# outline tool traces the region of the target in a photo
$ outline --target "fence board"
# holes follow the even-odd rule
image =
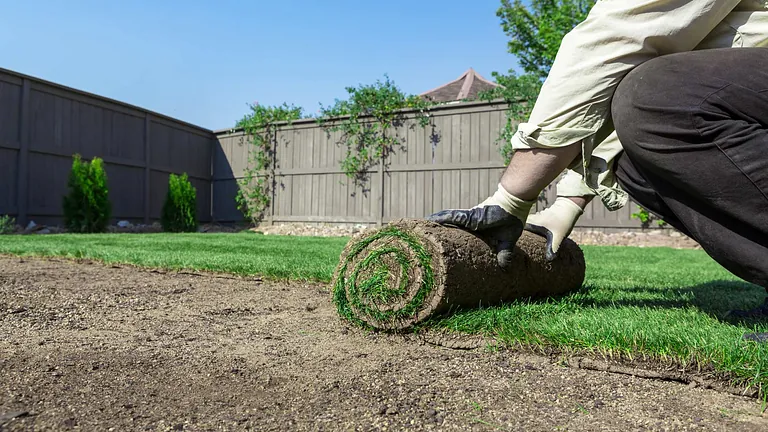
[[[20,130],[20,112],[22,89],[22,85],[4,81],[0,81],[0,107],[4,107],[0,111],[0,124],[4,126],[0,130],[0,146],[8,148],[19,148]]]
[[[14,149],[0,149],[0,215],[11,214],[16,214],[18,210],[17,191],[18,186],[17,181],[18,172],[17,171],[19,151]]]

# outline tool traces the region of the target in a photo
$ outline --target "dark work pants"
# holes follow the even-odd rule
[[[768,288],[768,48],[733,48],[690,52],[663,56],[642,64],[626,76],[617,88],[612,104],[613,123],[625,151],[616,160],[616,175],[619,183],[634,201],[698,242],[712,258],[739,278]]]

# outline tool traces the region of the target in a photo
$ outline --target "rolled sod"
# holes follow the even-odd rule
[[[442,226],[428,221],[404,219],[394,222],[384,227],[359,234],[350,240],[343,251],[333,279],[332,299],[341,317],[361,326],[384,330],[404,330],[435,316],[459,309],[495,306],[518,299],[535,298],[565,294],[581,287],[585,274],[584,256],[578,245],[569,239],[564,241],[555,260],[549,263],[545,259],[545,238],[525,231],[516,245],[510,269],[504,270],[498,265],[492,246],[476,235],[459,229]]]

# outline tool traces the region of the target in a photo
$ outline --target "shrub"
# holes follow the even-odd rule
[[[108,225],[112,210],[108,195],[107,177],[102,159],[95,157],[91,162],[83,161],[79,154],[75,154],[73,160],[68,182],[69,193],[63,198],[63,205],[65,225],[70,232],[81,233],[90,233],[105,232]]]
[[[16,227],[16,223],[15,218],[11,217],[8,215],[4,215],[0,217],[0,235],[11,234],[15,232]]]
[[[194,232],[197,230],[196,209],[196,190],[189,181],[186,173],[179,176],[172,174],[169,177],[168,190],[162,211],[161,218],[161,224],[165,232]]]
[[[655,215],[649,212],[645,208],[637,206],[639,207],[638,212],[632,213],[631,216],[633,218],[640,219],[642,228],[648,228],[653,221],[660,227],[666,226],[666,222]]]

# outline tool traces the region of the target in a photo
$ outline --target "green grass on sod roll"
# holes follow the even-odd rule
[[[768,332],[768,322],[732,323],[721,318],[728,309],[753,307],[761,302],[766,294],[764,289],[741,281],[718,265],[702,251],[610,246],[582,246],[587,264],[586,280],[582,290],[560,298],[531,302],[522,301],[502,307],[465,311],[428,323],[432,326],[468,333],[489,334],[506,344],[588,351],[607,356],[622,355],[641,356],[688,365],[703,365],[743,383],[762,387],[768,385],[768,346],[740,339],[744,333],[752,331]],[[110,263],[124,263],[156,268],[218,271],[238,274],[330,282],[348,238],[318,238],[241,234],[125,234],[0,236],[0,254],[36,255],[94,259]],[[371,284],[384,282],[374,270]],[[390,294],[372,289],[370,296]]]
[[[405,252],[395,247],[380,247],[371,251],[368,255],[359,261],[348,278],[339,277],[334,288],[333,298],[340,316],[359,325],[367,327],[355,314],[353,308],[381,322],[413,316],[420,308],[433,288],[434,278],[430,255],[417,238],[393,226],[388,226],[355,243],[341,266],[339,274],[345,275],[349,265],[364,249],[377,240],[388,237],[399,239],[412,250],[418,260],[422,273],[421,286],[408,304],[401,308],[385,310],[381,310],[371,306],[378,300],[386,302],[406,294],[408,270],[410,263]],[[400,267],[402,279],[397,289],[390,288],[387,284],[388,274],[391,270],[380,260],[387,255],[391,255]],[[376,267],[369,279],[359,280],[360,273],[372,266]]]

